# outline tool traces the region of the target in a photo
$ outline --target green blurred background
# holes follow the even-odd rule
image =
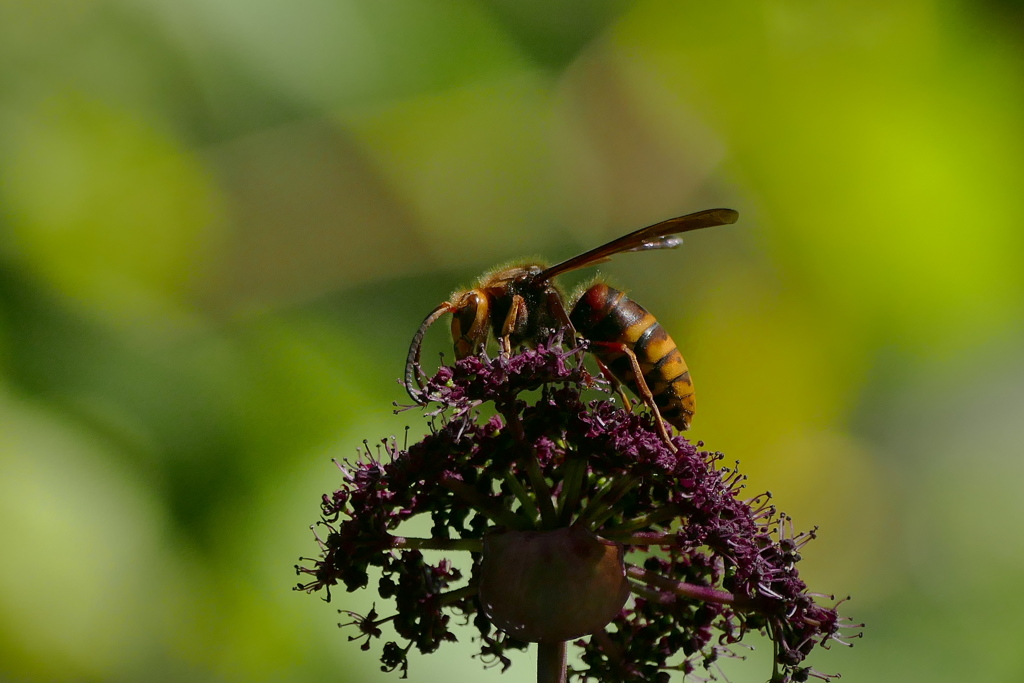
[[[743,462],[752,492],[769,489],[800,528],[822,527],[802,566],[811,589],[855,596],[845,611],[869,626],[855,648],[820,652],[811,663],[852,681],[1024,681],[1022,445],[1024,438],[1024,6],[1018,1],[754,2],[470,0],[0,0],[0,681],[396,681],[336,627],[336,607],[367,609],[375,596],[338,594],[332,606],[292,590],[297,556],[316,553],[308,525],[317,518],[319,496],[340,480],[330,458],[350,456],[363,439],[425,430],[418,413],[391,414],[409,338],[427,311],[490,265],[528,254],[560,260],[647,223],[717,205],[739,209],[740,223],[693,234],[680,251],[624,255],[601,270],[655,313],[676,338],[694,373],[700,405],[691,435]],[[532,662],[523,656],[508,674],[482,668],[467,641],[412,660],[412,680],[532,680]],[[765,647],[725,666],[733,682],[766,680]],[[441,325],[428,339],[427,359],[448,345]]]

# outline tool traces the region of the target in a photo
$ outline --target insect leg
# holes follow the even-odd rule
[[[594,359],[604,377],[609,381],[615,391],[619,394],[623,401],[623,405],[627,411],[632,412],[632,403],[622,384],[614,375],[606,365],[595,354]]]
[[[659,433],[673,452],[678,450],[672,442],[671,437],[652,394],[645,380],[636,355],[630,346],[622,342],[591,341],[592,345],[602,347],[625,354],[630,360],[638,393],[643,401],[654,413]]]
[[[563,331],[562,341],[567,344],[573,349],[578,348],[577,337],[577,333],[564,304],[562,297],[557,291],[550,288],[546,294],[546,302],[547,310],[551,312],[559,325],[559,329]],[[568,339],[564,338],[567,333]]]
[[[526,314],[526,301],[521,295],[517,294],[513,296],[510,308],[502,327],[502,332],[498,341],[501,348],[501,353],[507,356],[511,356],[511,343],[510,338],[513,332],[520,324],[520,318]]]

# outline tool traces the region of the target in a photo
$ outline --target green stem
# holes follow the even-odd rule
[[[631,580],[629,583],[631,592],[636,596],[642,598],[651,603],[665,605],[672,604],[678,599],[675,594],[668,592],[663,592],[650,586]]]
[[[527,474],[530,480],[538,506],[542,522],[545,528],[555,528],[557,524],[557,516],[552,499],[551,489],[544,477],[535,453],[531,450],[530,454],[524,459]]]
[[[645,528],[654,524],[668,520],[680,516],[681,512],[680,508],[674,505],[669,505],[653,511],[645,515],[629,520],[625,520],[620,524],[604,530],[605,534],[619,534]]]
[[[584,508],[577,517],[576,523],[585,523],[590,514],[595,508],[601,504],[604,499],[616,484],[615,479],[606,479],[597,491],[590,496]]]
[[[520,464],[525,470],[531,484],[543,527],[548,528],[554,528],[557,523],[557,517],[552,499],[550,487],[545,480],[534,450],[532,446],[526,442],[524,427],[518,413],[512,410],[502,410],[499,406],[499,411],[505,419],[506,423],[511,430],[514,438],[522,449],[528,450],[527,454],[521,459]]]
[[[448,605],[468,597],[475,595],[478,591],[478,586],[475,584],[471,584],[464,587],[441,594],[438,597],[441,605]]]
[[[584,458],[578,457],[567,457],[563,465],[563,483],[559,498],[558,518],[561,524],[568,524],[571,520],[572,515],[579,503],[583,483],[587,476],[587,464]]]
[[[503,507],[500,499],[484,496],[471,486],[452,476],[444,476],[440,482],[442,486],[461,498],[493,522],[517,530],[527,530],[533,527],[528,520],[522,518]]]
[[[473,552],[480,552],[483,546],[482,539],[451,539],[417,538],[394,536],[392,539],[393,547],[401,549],[442,550],[457,550]]]
[[[614,531],[602,530],[601,536],[605,538],[625,545],[646,546],[668,546],[677,545],[677,539],[675,533],[651,532],[623,533],[620,531]]]
[[[640,482],[639,477],[625,475],[616,478],[607,484],[600,490],[595,498],[588,503],[587,507],[580,516],[576,523],[582,523],[592,530],[596,529],[615,513],[613,508],[625,494]]]
[[[533,525],[536,526],[539,518],[539,513],[537,503],[535,499],[525,488],[516,476],[509,469],[504,476],[505,481],[520,503],[521,511],[529,517]]]

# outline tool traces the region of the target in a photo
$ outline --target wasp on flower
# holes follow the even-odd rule
[[[814,646],[848,642],[843,633],[861,628],[839,617],[836,604],[822,604],[808,591],[795,566],[814,532],[796,533],[765,496],[746,496],[744,476],[722,464],[724,456],[674,435],[667,441],[655,415],[628,410],[605,395],[589,398],[604,385],[587,371],[582,361],[587,341],[562,344],[558,335],[535,346],[492,358],[473,353],[419,381],[414,390],[420,403],[435,402],[429,435],[404,449],[388,438],[377,450],[365,447],[355,461],[340,463],[342,487],[323,498],[319,556],[296,568],[306,579],[297,589],[329,595],[340,584],[349,592],[368,587],[372,573],[381,599],[393,603],[385,616],[348,614],[365,650],[390,627],[397,636],[382,645],[382,669],[408,671],[410,649],[426,654],[455,639],[453,617],[471,622],[477,631],[481,658],[509,667],[509,652],[538,643],[538,680],[632,682],[714,677],[720,660],[751,631],[764,632],[774,644],[772,683],[834,678],[803,663]],[[473,570],[464,575],[447,558],[428,563],[423,551],[465,552]],[[402,525],[423,515],[432,521],[430,537],[405,537]],[[566,647],[579,648],[582,666],[566,669]]]

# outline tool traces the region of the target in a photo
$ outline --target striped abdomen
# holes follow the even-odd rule
[[[640,397],[631,360],[621,348],[616,349],[611,344],[623,345],[632,350],[638,361],[643,377],[663,418],[681,431],[688,428],[695,409],[694,391],[688,368],[675,343],[653,316],[623,293],[603,283],[597,283],[590,287],[573,307],[570,318],[577,332],[593,342],[590,350],[605,364],[615,377]]]

